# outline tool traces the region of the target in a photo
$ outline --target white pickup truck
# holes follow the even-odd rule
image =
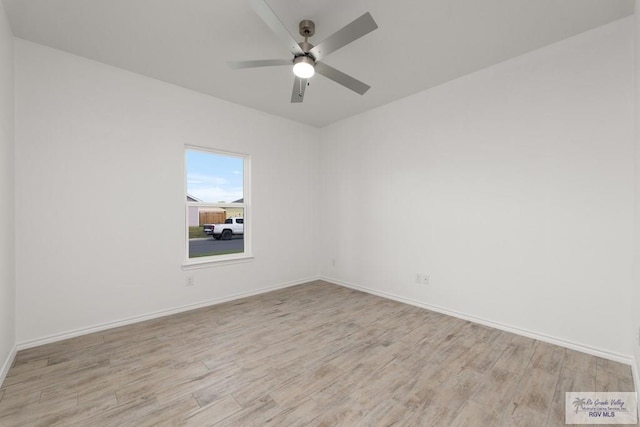
[[[230,240],[234,236],[238,235],[243,237],[244,231],[243,217],[234,217],[232,218],[227,218],[224,224],[203,224],[203,230],[207,235],[212,235],[214,239],[219,240]]]

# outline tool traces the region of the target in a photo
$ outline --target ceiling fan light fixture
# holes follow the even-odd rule
[[[299,56],[294,59],[293,73],[299,78],[302,79],[306,79],[310,78],[314,75],[315,71],[315,61],[308,56]]]

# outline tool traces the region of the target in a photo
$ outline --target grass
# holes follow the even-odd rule
[[[196,227],[189,227],[189,238],[202,238],[209,237],[203,230],[203,228],[199,226],[194,226]]]

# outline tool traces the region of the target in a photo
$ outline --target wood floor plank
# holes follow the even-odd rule
[[[230,427],[241,426],[254,427],[263,426],[270,423],[273,418],[284,410],[268,395],[253,402],[239,411],[214,424],[216,426],[228,426]]]
[[[322,282],[311,283],[20,351],[0,389],[0,426],[122,426],[126,425],[261,426],[266,425],[309,426],[450,426],[564,425],[564,394],[569,391],[633,391],[632,375],[628,366],[455,318]]]
[[[565,425],[565,393],[570,392],[587,392],[596,390],[596,357],[572,351],[566,350],[562,363],[562,366],[553,396],[552,403],[547,419],[547,425],[552,426],[561,426]]]
[[[213,402],[206,406],[187,412],[184,417],[184,423],[187,426],[202,427],[207,427],[212,426],[230,416],[240,411],[242,408],[232,396],[226,396],[218,400]]]
[[[61,426],[88,425],[88,420],[98,415],[103,414],[112,410],[118,406],[117,400],[114,394],[104,395],[99,398],[92,400],[85,400],[80,404],[68,408],[63,410],[58,410],[52,413],[39,418],[36,425],[44,427],[47,426]]]
[[[488,407],[469,399],[463,406],[454,419],[451,424],[451,427],[464,427],[476,425],[481,426],[491,426],[495,425],[502,414],[502,412],[496,408]]]
[[[596,358],[596,386],[599,390],[608,391],[633,392],[634,388],[630,366],[625,365],[601,358]]]

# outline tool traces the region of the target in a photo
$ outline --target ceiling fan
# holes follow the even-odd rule
[[[302,20],[299,24],[300,35],[304,37],[304,41],[299,43],[292,36],[265,0],[250,0],[251,7],[270,28],[285,44],[293,55],[293,59],[282,59],[239,61],[228,62],[230,67],[236,69],[275,66],[293,65],[293,71],[295,76],[291,99],[291,103],[302,103],[308,80],[315,72],[361,95],[368,90],[370,86],[322,62],[324,57],[378,28],[377,24],[368,12],[356,19],[315,46],[307,41],[315,32],[315,23],[310,20]]]

